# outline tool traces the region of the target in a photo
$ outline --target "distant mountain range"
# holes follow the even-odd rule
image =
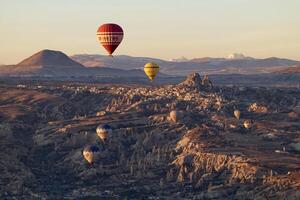
[[[295,60],[283,59],[273,57],[264,59],[257,59],[245,56],[241,54],[233,54],[225,58],[197,58],[189,60],[184,57],[170,61],[159,59],[143,57],[134,57],[123,55],[111,57],[100,55],[96,55],[80,54],[69,57],[60,51],[47,50],[43,50],[26,59],[15,65],[4,65],[0,66],[0,76],[15,76],[30,77],[34,76],[51,77],[90,77],[138,77],[146,79],[143,69],[145,63],[153,61],[157,63],[160,67],[160,73],[158,77],[161,78],[168,76],[185,76],[191,73],[198,72],[201,74],[213,74],[217,75],[238,74],[242,74],[246,75],[267,73],[271,72],[282,73],[297,73],[300,71],[293,68],[299,66],[300,66],[300,62]]]
[[[81,54],[70,57],[80,63],[88,67],[104,67],[115,68],[138,69],[142,69],[145,63],[152,61],[157,63],[160,67],[162,72],[166,74],[178,76],[184,76],[191,73],[195,72],[199,72],[201,74],[253,74],[268,73],[273,72],[295,66],[300,65],[300,61],[298,61],[273,57],[264,59],[257,59],[249,57],[246,57],[241,54],[234,54],[226,58],[212,58],[208,57],[202,58],[196,58],[189,60],[183,57],[178,59],[173,59],[172,61],[168,61],[154,58],[125,56],[126,55],[114,56],[113,58],[105,56],[99,55],[94,55]]]

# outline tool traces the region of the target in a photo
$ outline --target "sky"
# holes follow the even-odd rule
[[[211,57],[224,57],[235,52],[258,58],[277,57],[300,60],[300,0],[294,0],[0,0],[0,64],[14,64],[31,55],[43,49],[59,50],[69,55],[80,54],[106,54],[105,50],[101,47],[96,38],[96,30],[101,24],[111,22],[121,25],[124,30],[124,37],[123,41],[114,54],[160,58],[166,60],[183,56],[188,58]]]

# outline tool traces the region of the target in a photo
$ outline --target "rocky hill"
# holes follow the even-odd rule
[[[41,66],[45,67],[58,66],[62,66],[60,67],[66,66],[70,66],[74,68],[79,67],[84,67],[84,66],[73,60],[63,53],[59,51],[55,51],[46,49],[39,52],[20,62],[17,66],[22,66],[26,67],[31,66]]]
[[[2,66],[0,68],[0,75],[3,76],[50,76],[48,77],[55,76],[67,76],[71,74],[75,75],[79,75],[85,71],[85,67],[79,63],[75,62],[66,55],[59,51],[47,50],[43,50],[39,52],[22,61],[18,65]]]
[[[300,178],[299,139],[300,92],[296,89],[276,89],[241,87],[215,87],[208,77],[202,77],[198,74],[192,74],[182,84],[157,87],[68,83],[30,83],[15,85],[1,85],[0,108],[0,156],[0,199],[217,199],[300,199]],[[91,166],[83,159],[82,152],[87,144],[94,144],[100,148],[99,159]],[[95,132],[98,124],[109,124],[112,128],[112,134],[106,142],[101,141]],[[241,113],[239,118],[235,118],[233,113],[237,108]],[[177,112],[177,117],[172,119],[171,111]]]

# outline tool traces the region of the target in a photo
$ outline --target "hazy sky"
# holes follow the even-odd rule
[[[300,0],[48,0],[0,0],[0,64],[9,64],[16,63],[39,50],[46,49],[60,50],[70,55],[81,53],[107,54],[96,40],[96,30],[100,24],[110,22],[118,23],[123,27],[125,34],[123,42],[114,54],[125,54],[135,56],[143,56],[167,59],[185,56],[189,58],[210,56],[215,57],[224,57],[231,53],[236,52],[260,58],[275,56],[296,59],[300,60]]]

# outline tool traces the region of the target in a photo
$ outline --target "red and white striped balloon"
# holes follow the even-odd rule
[[[97,31],[97,36],[98,40],[100,43],[106,50],[109,54],[109,55],[113,55],[112,54],[119,45],[123,39],[123,38],[124,35],[123,30],[119,25],[111,23],[107,23],[109,24],[104,24],[99,27]]]

